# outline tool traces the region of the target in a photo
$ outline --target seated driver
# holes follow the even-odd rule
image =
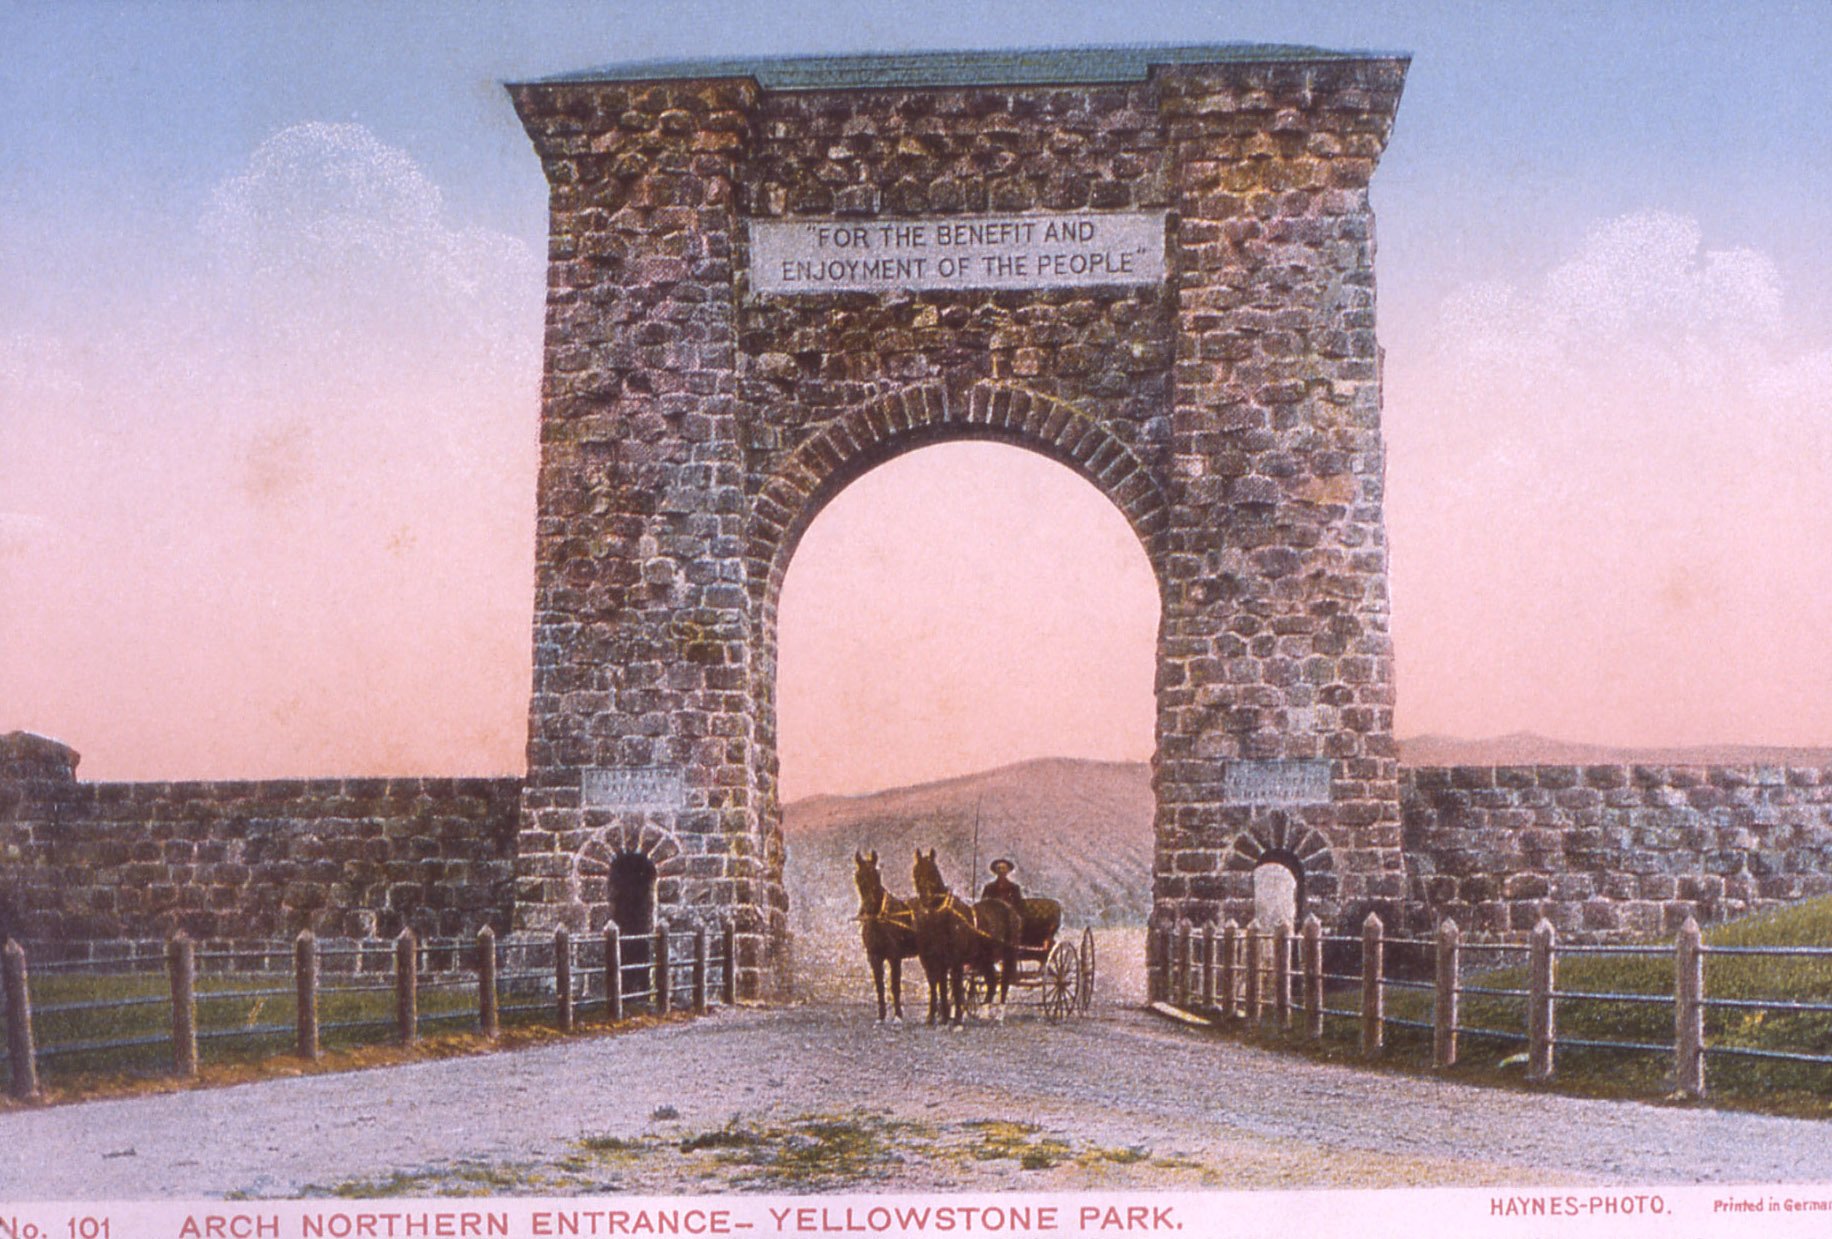
[[[1019,886],[1009,876],[1016,866],[1010,859],[1000,858],[991,862],[990,870],[995,876],[993,880],[985,885],[981,893],[981,900],[1003,900],[1021,912],[1023,911],[1023,899]]]

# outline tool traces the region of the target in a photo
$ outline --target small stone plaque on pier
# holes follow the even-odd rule
[[[930,291],[952,289],[1035,289],[1160,283],[1165,277],[1166,215],[1162,212],[1099,213],[1099,212],[860,219],[755,220],[750,223],[750,281],[754,292],[775,295],[845,292]]]
[[[660,767],[588,768],[581,772],[582,803],[585,808],[650,811],[676,811],[685,807],[686,797],[684,780],[680,770]]]
[[[1327,760],[1244,760],[1229,763],[1224,774],[1223,798],[1227,803],[1253,805],[1288,806],[1330,803],[1332,788],[1331,763]]]

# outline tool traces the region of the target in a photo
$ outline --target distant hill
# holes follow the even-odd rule
[[[945,877],[957,891],[976,890],[989,878],[986,867],[995,856],[1009,856],[1019,865],[1015,876],[1027,894],[1052,896],[1064,904],[1064,929],[1076,937],[1083,926],[1143,925],[1150,911],[1153,806],[1147,763],[1041,759],[956,778],[858,796],[818,796],[785,806],[786,877],[791,911],[797,993],[808,1000],[858,1000],[870,991],[859,947],[852,857],[855,849],[876,850],[892,893],[908,894],[914,849],[935,847]],[[1633,749],[1569,743],[1522,733],[1477,741],[1427,735],[1398,742],[1406,765],[1609,764],[1719,764],[1832,766],[1832,749],[1720,746],[1675,749]],[[920,978],[912,960],[906,998],[921,993]],[[981,821],[977,873],[972,863],[975,813]]]
[[[1142,924],[1150,909],[1153,806],[1147,764],[1051,758],[1029,761],[976,774],[859,796],[820,796],[795,802],[785,807],[784,827],[789,847],[787,880],[797,924],[850,924],[856,908],[851,857],[855,849],[877,850],[892,892],[907,893],[914,848],[937,847],[944,874],[956,890],[976,889],[989,878],[985,867],[995,856],[1010,856],[1018,865],[1015,876],[1027,893],[1052,896],[1064,904],[1066,926]],[[1401,760],[1406,765],[1621,764],[1715,764],[1832,766],[1832,749],[1726,745],[1663,749],[1614,747],[1564,742],[1524,732],[1476,740],[1428,735],[1399,740]],[[975,812],[980,818],[979,868],[971,873]]]
[[[822,796],[786,805],[783,824],[788,845],[787,884],[797,919],[850,920],[858,905],[852,883],[854,849],[877,851],[891,891],[908,894],[914,849],[935,847],[944,876],[957,891],[976,890],[990,877],[985,868],[994,857],[1007,856],[1018,865],[1014,877],[1028,894],[1053,896],[1064,904],[1066,925],[1142,923],[1150,907],[1153,806],[1147,765],[1043,758],[964,777],[855,797]],[[975,813],[980,818],[978,871],[972,872]]]

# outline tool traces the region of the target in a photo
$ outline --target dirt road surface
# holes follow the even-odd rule
[[[513,1052],[0,1115],[0,1200],[42,1200],[301,1195],[337,1190],[373,1194],[898,1190],[1328,1187],[1421,1184],[1832,1181],[1832,1146],[1825,1123],[1481,1089],[1309,1062],[1207,1038],[1127,1006],[1057,1026],[1032,1017],[955,1032],[875,1026],[867,1010],[854,1004],[729,1011],[691,1022]]]

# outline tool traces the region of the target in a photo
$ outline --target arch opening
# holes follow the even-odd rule
[[[1254,918],[1263,928],[1271,929],[1280,923],[1295,931],[1302,917],[1304,906],[1304,866],[1297,857],[1289,853],[1271,853],[1262,857],[1252,870]]]
[[[774,645],[777,729],[784,801],[823,793],[856,795],[1048,756],[1145,761],[1152,751],[1156,708],[1154,685],[1160,606],[1155,572],[1131,532],[1104,496],[1073,474],[1035,453],[982,442],[929,446],[870,470],[830,504],[805,538],[779,595]]]
[[[620,944],[623,967],[622,987],[626,994],[645,992],[648,988],[647,967],[653,958],[651,937],[656,927],[657,870],[653,860],[639,852],[623,851],[612,857],[607,880],[610,917],[624,940]]]
[[[1038,451],[979,441],[923,445],[864,471],[810,523],[779,594],[771,680],[778,696],[777,735],[788,850],[785,876],[801,991],[826,984],[806,965],[820,954],[809,939],[852,931],[851,857],[859,847],[885,856],[884,879],[893,893],[908,893],[911,844],[937,848],[945,877],[956,890],[978,892],[995,857],[1013,858],[1023,892],[1064,902],[1063,925],[1143,923],[1151,906],[1155,806],[1147,763],[1156,748],[1160,589],[1156,571],[1134,529],[1109,495]],[[808,796],[869,797],[869,823],[835,800],[808,807]],[[849,957],[833,964],[846,983],[857,979]]]

